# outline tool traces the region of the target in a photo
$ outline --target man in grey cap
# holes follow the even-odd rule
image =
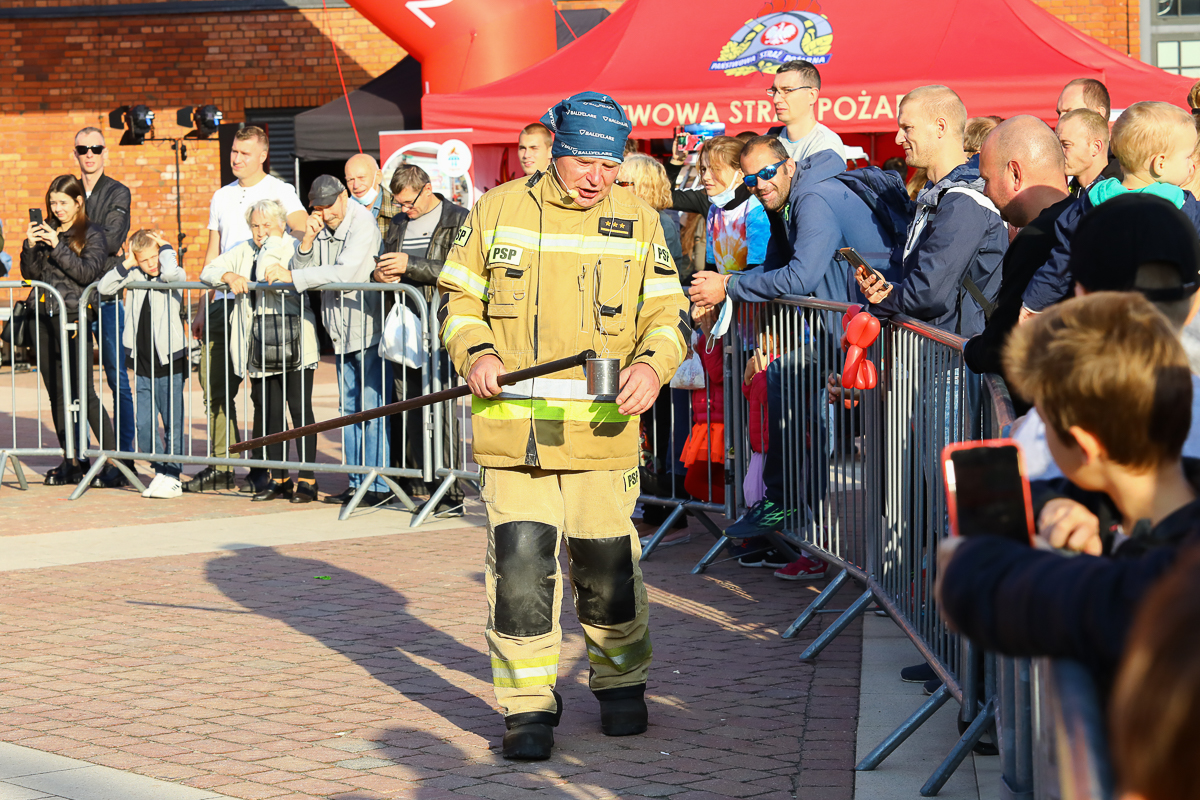
[[[290,270],[280,267],[268,267],[267,280],[290,283],[301,292],[337,283],[370,283],[375,259],[381,248],[381,237],[375,219],[368,208],[349,200],[345,186],[335,176],[321,175],[313,182],[308,197],[311,211]],[[378,292],[322,291],[322,320],[334,346],[339,383],[340,415],[382,406],[384,386],[390,381],[388,362],[379,356],[377,347],[382,327],[381,300]],[[383,468],[388,465],[388,445],[382,418],[343,428],[343,448],[346,464]],[[389,501],[390,491],[378,477],[368,488],[359,504],[376,505]],[[351,474],[346,492],[325,498],[328,503],[347,504],[362,484],[363,474]]]

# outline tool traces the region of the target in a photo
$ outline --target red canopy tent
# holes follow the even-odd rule
[[[897,99],[914,86],[942,82],[959,92],[970,114],[1010,116],[1027,112],[1053,122],[1057,97],[1064,84],[1073,78],[1094,77],[1108,85],[1116,109],[1140,100],[1163,100],[1182,105],[1193,79],[1172,75],[1111,50],[1026,0],[925,0],[900,7],[892,0],[773,0],[629,0],[614,14],[582,38],[535,65],[499,81],[460,93],[426,95],[422,102],[424,125],[429,128],[475,128],[474,143],[512,143],[521,127],[538,118],[557,100],[586,89],[608,93],[624,105],[634,123],[634,138],[669,137],[675,125],[705,121],[724,122],[730,134],[749,129],[761,131],[774,122],[773,106],[764,92],[777,63],[803,57],[819,65],[823,81],[818,118],[839,133],[893,132]]]

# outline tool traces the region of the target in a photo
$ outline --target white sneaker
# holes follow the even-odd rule
[[[173,499],[182,496],[182,482],[177,478],[162,474],[157,477],[145,496],[155,499]]]
[[[165,475],[156,473],[154,478],[150,482],[145,490],[140,494],[144,498],[151,498],[156,488],[166,477]]]

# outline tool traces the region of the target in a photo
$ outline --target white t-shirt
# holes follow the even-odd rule
[[[1035,407],[1015,424],[1010,434],[1011,438],[1020,445],[1028,480],[1050,480],[1064,477],[1052,456],[1046,440],[1046,426]],[[1200,458],[1200,376],[1193,373],[1192,423],[1183,447],[1182,455],[1191,458]]]
[[[779,134],[778,138],[793,160],[799,161],[823,150],[834,150],[845,162],[845,152],[843,143],[839,136],[829,128],[818,122],[810,133],[793,142],[788,137],[786,126]]]
[[[207,229],[219,234],[219,252],[224,253],[253,237],[246,221],[246,213],[250,206],[261,200],[272,199],[281,202],[287,215],[305,210],[293,186],[267,173],[258,183],[250,187],[243,187],[236,181],[220,188],[214,193],[210,206],[210,217]]]

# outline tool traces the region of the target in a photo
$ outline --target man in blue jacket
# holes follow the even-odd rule
[[[917,197],[917,213],[909,229],[900,274],[889,284],[869,277],[859,283],[876,316],[906,315],[966,338],[980,334],[995,303],[1001,283],[1000,264],[1008,245],[1008,231],[995,206],[983,193],[984,183],[979,173],[977,156],[968,159],[962,148],[967,112],[960,98],[949,87],[933,85],[916,88],[906,95],[899,106],[897,143],[904,148],[907,165],[926,169],[930,182]]]
[[[700,308],[715,306],[728,296],[740,302],[762,302],[799,295],[840,302],[850,302],[850,275],[848,265],[836,259],[838,248],[853,247],[867,260],[885,269],[894,243],[889,232],[862,199],[836,176],[845,172],[845,163],[835,152],[825,149],[797,162],[789,158],[781,142],[776,137],[762,136],[750,140],[740,154],[746,183],[767,210],[772,230],[763,266],[732,275],[703,272],[695,274],[689,296]],[[728,530],[733,537],[748,538],[779,530],[793,518],[797,509],[785,506],[784,453],[787,442],[806,441],[805,463],[823,465],[811,471],[808,481],[791,469],[794,481],[803,481],[798,496],[808,496],[810,504],[823,495],[827,470],[824,465],[826,431],[820,422],[814,431],[804,431],[801,419],[825,418],[811,407],[824,404],[824,385],[837,344],[825,331],[814,330],[815,339],[809,355],[794,349],[768,366],[769,435],[764,470],[765,496]],[[779,554],[761,549],[738,559],[743,566],[784,567],[789,562]],[[800,408],[782,408],[783,382],[791,386],[813,387],[812,396],[803,397]],[[805,570],[803,578],[820,578],[825,565],[814,560]]]

